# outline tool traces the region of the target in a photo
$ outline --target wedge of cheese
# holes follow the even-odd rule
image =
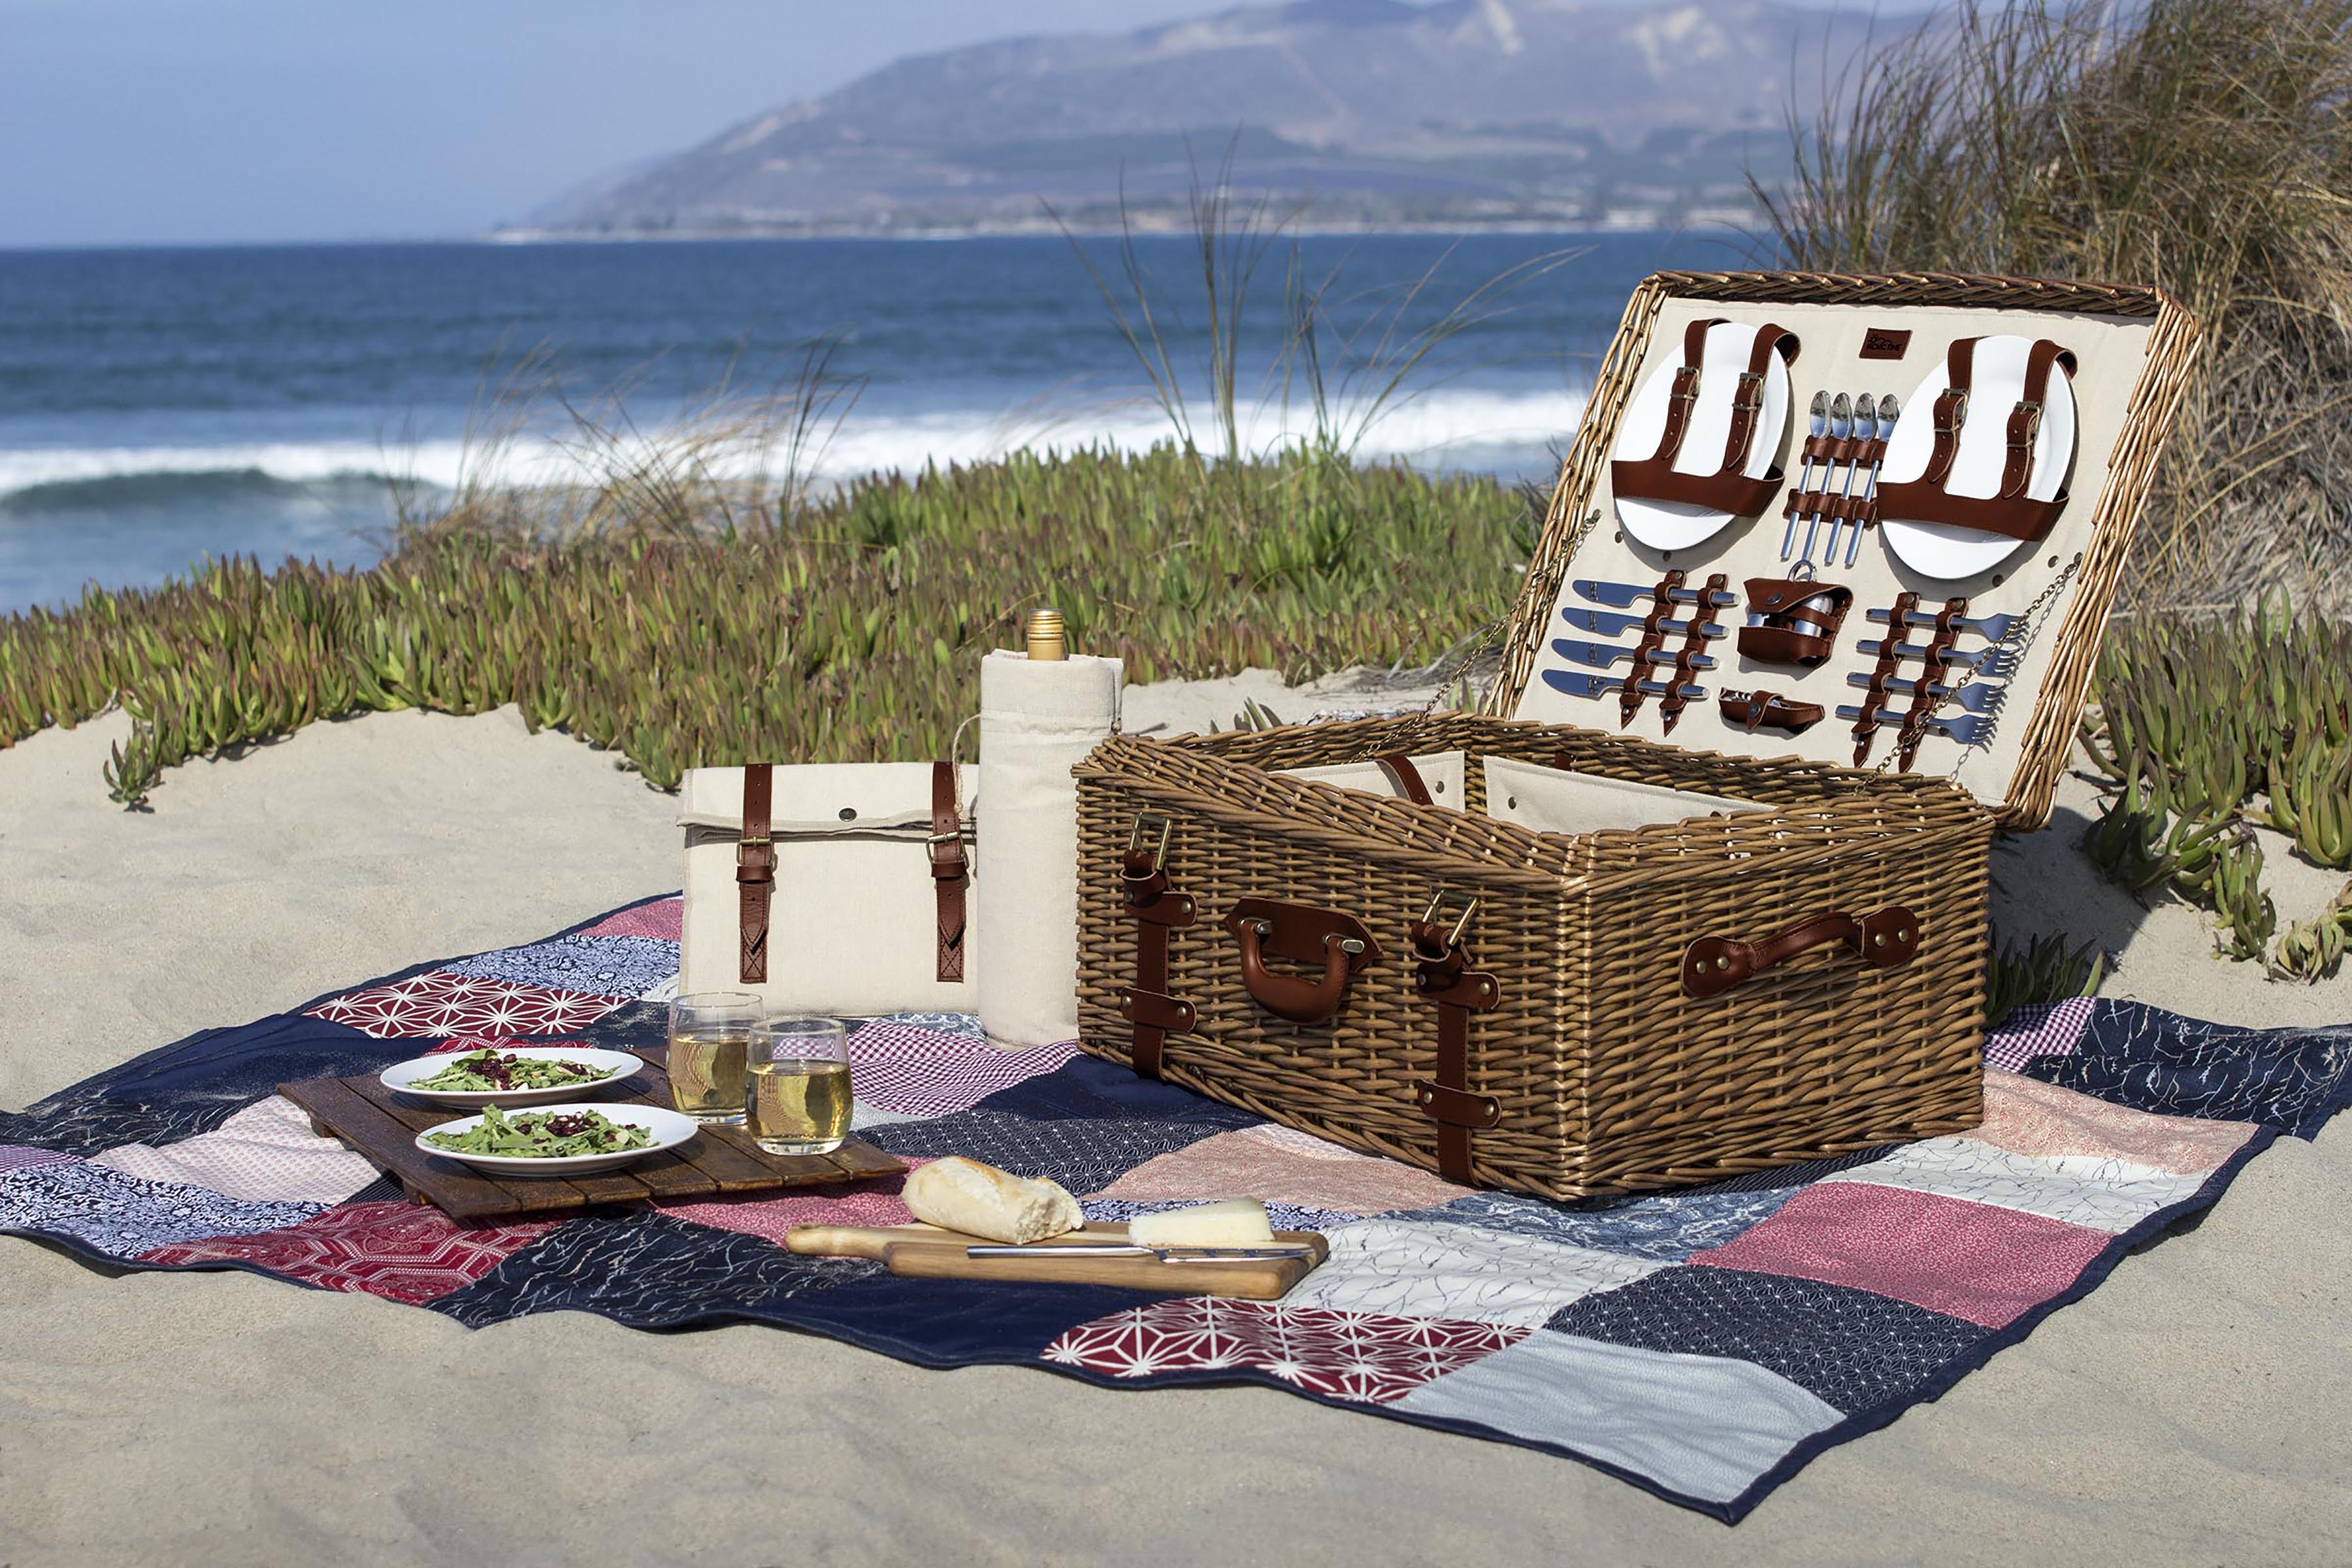
[[[1245,1199],[1206,1203],[1181,1209],[1136,1216],[1129,1225],[1129,1238],[1138,1245],[1151,1247],[1244,1247],[1271,1245],[1275,1238],[1265,1205],[1257,1201]]]

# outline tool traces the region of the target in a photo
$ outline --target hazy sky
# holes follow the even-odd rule
[[[835,87],[898,57],[1021,33],[1115,30],[1230,7],[1232,0],[0,0],[0,246],[461,236],[517,216],[578,183],[650,154],[688,145],[756,110]]]
[[[1227,0],[0,0],[0,246],[460,237],[519,217],[578,184],[641,159],[688,146],[755,110],[830,89],[897,58],[1020,33],[1113,31],[1232,6]]]

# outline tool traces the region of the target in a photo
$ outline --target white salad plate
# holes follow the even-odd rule
[[[424,1152],[501,1175],[572,1175],[616,1168],[682,1144],[693,1138],[700,1128],[694,1119],[670,1110],[651,1105],[579,1102],[531,1108],[530,1115],[598,1111],[613,1122],[645,1127],[652,1132],[654,1142],[645,1147],[619,1152],[565,1157],[537,1157],[462,1152],[426,1142],[432,1134],[461,1134],[480,1123],[481,1116],[461,1118],[429,1128],[416,1137],[415,1145]]]
[[[632,1054],[582,1047],[500,1047],[500,1053],[525,1058],[559,1059],[603,1069],[606,1075],[600,1079],[531,1089],[500,1090],[428,1090],[414,1087],[416,1082],[436,1076],[470,1051],[450,1052],[408,1059],[383,1070],[378,1079],[385,1088],[416,1099],[455,1109],[478,1109],[494,1105],[503,1109],[546,1104],[589,1096],[617,1085],[645,1068],[645,1061]]]
[[[1944,489],[1951,496],[1984,499],[1996,495],[2006,461],[2006,432],[2011,409],[2021,395],[2032,338],[1996,334],[1980,339],[1974,349],[1969,416],[1964,422]],[[1928,578],[1952,582],[1990,571],[2029,543],[1999,534],[1953,525],[1909,520],[1889,511],[1880,524],[1887,549],[1902,563]],[[2055,366],[2050,374],[2027,496],[2033,500],[2053,500],[2065,483],[2075,451],[2076,411],[2069,375]],[[1916,481],[1924,475],[1934,446],[1934,402],[1949,386],[1946,363],[1939,360],[1905,403],[1888,444],[1878,483]]]
[[[1757,331],[1754,325],[1725,321],[1710,328],[1704,342],[1699,394],[1673,467],[1677,473],[1711,474],[1718,468],[1729,433],[1735,383],[1749,359]],[[1687,503],[1620,497],[1615,503],[1625,533],[1660,552],[1685,549],[1714,536],[1732,521],[1732,513]],[[1622,418],[1612,457],[1638,462],[1654,457],[1664,431],[1673,384],[1681,360],[1662,363],[1636,392]],[[1788,425],[1790,397],[1787,363],[1774,353],[1765,372],[1763,403],[1743,473],[1759,479],[1770,471]]]

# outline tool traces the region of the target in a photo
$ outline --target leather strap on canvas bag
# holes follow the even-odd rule
[[[932,778],[931,830],[928,842],[937,909],[937,980],[960,983],[964,979],[964,950],[967,923],[966,900],[970,879],[956,795],[957,771],[950,761],[934,762]]]
[[[745,983],[764,983],[767,978],[767,944],[776,859],[772,836],[772,765],[751,764],[744,769],[744,804],[742,834],[739,839],[736,876],[739,888],[740,979]]]
[[[1476,906],[1472,900],[1450,931],[1437,918],[1446,896],[1442,891],[1423,919],[1409,926],[1417,995],[1435,1007],[1438,1016],[1437,1047],[1433,1078],[1415,1084],[1415,1102],[1437,1125],[1438,1173],[1447,1180],[1470,1184],[1473,1133],[1499,1124],[1501,1105],[1496,1097],[1472,1093],[1469,1087],[1470,1020],[1474,1014],[1491,1011],[1500,1004],[1499,985],[1493,974],[1473,969],[1463,934]]]
[[[1192,1031],[1197,1019],[1193,1005],[1168,994],[1170,931],[1192,925],[1195,907],[1190,896],[1171,890],[1163,863],[1169,835],[1164,820],[1157,846],[1144,843],[1144,818],[1139,816],[1120,863],[1120,895],[1124,910],[1137,923],[1136,984],[1123,988],[1118,1012],[1132,1023],[1130,1059],[1138,1077],[1160,1079],[1166,1035]]]

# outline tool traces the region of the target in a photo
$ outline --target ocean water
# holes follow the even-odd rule
[[[467,473],[553,483],[581,473],[562,402],[654,438],[719,399],[766,396],[796,384],[812,340],[830,344],[825,374],[838,395],[797,465],[820,479],[983,458],[1019,446],[1147,445],[1171,430],[1099,291],[1068,243],[1055,237],[934,242],[824,241],[528,246],[424,245],[0,252],[0,612],[70,600],[84,585],[152,584],[209,554],[364,563],[377,556],[394,520],[395,489],[425,506]],[[1290,274],[1323,286],[1334,384],[1388,333],[1389,353],[1496,279],[1520,272],[1469,308],[1475,320],[1441,344],[1375,420],[1363,419],[1376,372],[1336,386],[1327,401],[1360,454],[1514,477],[1544,472],[1573,432],[1591,371],[1633,286],[1654,267],[1737,265],[1738,250],[1722,238],[1624,235],[1314,237],[1265,253],[1253,282],[1239,395],[1245,438],[1255,450],[1313,428],[1307,397],[1274,376]],[[1198,266],[1188,238],[1141,238],[1137,255],[1176,309],[1161,317],[1172,359],[1198,402]],[[718,454],[739,471],[787,460],[772,446]],[[1088,241],[1095,261],[1118,288],[1117,247]]]

